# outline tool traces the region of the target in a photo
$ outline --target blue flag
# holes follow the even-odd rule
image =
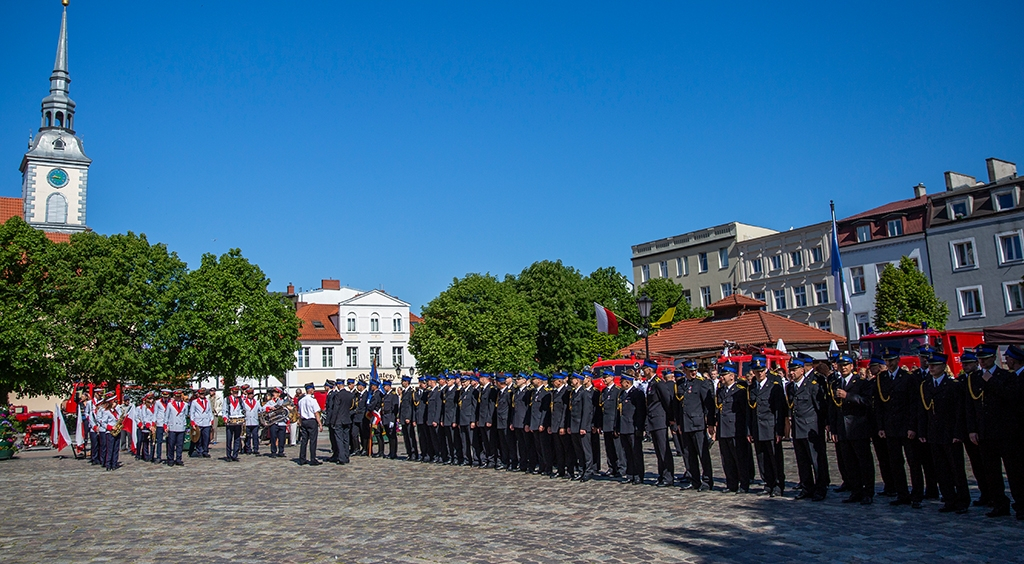
[[[837,224],[833,204],[832,211],[831,257],[830,255],[831,271],[834,281],[834,285],[837,295],[836,304],[839,311],[845,313],[847,309],[847,300],[843,275],[843,269],[839,250]]]
[[[376,367],[376,362],[375,360],[371,362],[371,369],[369,377],[371,382],[375,382],[379,381],[378,373]]]

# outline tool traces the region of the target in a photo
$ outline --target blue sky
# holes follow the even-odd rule
[[[1018,37],[1024,9],[1022,2],[790,3],[565,3],[127,2],[72,2],[69,11],[71,95],[78,105],[76,127],[92,160],[88,224],[99,233],[143,232],[196,266],[202,253],[238,247],[267,272],[276,291],[290,283],[312,289],[325,277],[362,289],[382,288],[419,308],[466,272],[516,273],[537,259],[560,259],[586,273],[609,264],[629,273],[630,245],[734,220],[781,229],[827,220],[829,198],[843,217],[911,194],[916,182],[941,191],[946,169],[984,177],[987,156],[1024,163],[1024,59]],[[20,196],[19,164],[47,89],[59,28],[59,1],[0,2],[0,163],[0,195]]]

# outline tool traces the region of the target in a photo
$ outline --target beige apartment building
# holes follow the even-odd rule
[[[836,307],[837,292],[831,273],[830,255],[831,221],[737,242],[736,249],[738,256],[738,292],[766,303],[766,310],[813,327],[845,336],[842,314]]]
[[[738,243],[777,233],[771,229],[734,222],[724,224],[632,246],[633,279],[638,288],[653,278],[668,278],[683,288],[684,297],[694,306],[705,307],[718,300],[733,294],[739,283],[739,262]]]

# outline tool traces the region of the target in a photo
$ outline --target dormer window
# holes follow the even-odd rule
[[[904,234],[903,225],[903,218],[895,218],[887,221],[887,229],[888,237],[895,237],[900,236]]]
[[[947,201],[947,212],[950,219],[961,219],[970,215],[971,207],[971,202],[969,197]]]
[[[1016,187],[1010,187],[1010,188],[992,192],[993,207],[995,211],[1002,211],[1012,209],[1017,206]]]
[[[871,239],[871,227],[870,223],[865,225],[861,225],[856,228],[856,235],[858,243],[870,241]]]
[[[65,143],[62,138],[58,137],[53,143],[53,148],[56,150],[64,150],[65,148]]]
[[[315,329],[324,329],[324,325],[322,321],[316,320],[312,320],[312,324]]]

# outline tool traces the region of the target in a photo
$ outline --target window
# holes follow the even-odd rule
[[[900,236],[904,234],[903,226],[903,222],[902,218],[896,218],[887,221],[887,229],[888,237],[895,237]]]
[[[701,306],[705,308],[711,303],[711,293],[710,286],[705,286],[700,288],[701,298]]]
[[[774,304],[774,310],[782,310],[787,309],[785,290],[783,289],[773,290]]]
[[[381,347],[369,347],[370,357],[371,366],[372,365],[380,366],[381,356]]]
[[[689,289],[685,289],[682,291],[682,295],[685,300],[687,304],[692,305],[692,301],[691,292]]]
[[[53,142],[53,146],[55,150],[64,150],[65,148],[65,143],[60,137]]]
[[[950,242],[953,270],[965,270],[977,268],[974,246],[974,239],[965,239],[967,240],[952,241]]]
[[[799,251],[795,251],[790,253],[790,259],[792,267],[798,267],[802,266],[802,253]]]
[[[708,271],[708,260],[707,253],[698,253],[698,260],[699,272],[703,273]]]
[[[961,198],[956,200],[947,201],[947,212],[950,219],[959,219],[970,215],[970,198]]]
[[[347,347],[346,350],[347,363],[347,367],[358,367],[358,347]]]
[[[763,264],[762,260],[760,257],[750,261],[751,269],[752,274],[762,274]]]
[[[776,271],[782,269],[782,260],[781,255],[777,255],[770,257],[771,266],[771,270]]]
[[[676,277],[680,277],[684,275],[684,262],[685,258],[675,258],[676,268]]]
[[[67,210],[68,208],[67,201],[63,195],[56,193],[49,195],[46,201],[46,223],[53,223],[62,224],[67,222]]]
[[[984,304],[982,290],[982,286],[972,286],[972,287],[957,288],[958,299],[960,311],[961,318],[980,317],[985,317]]]
[[[319,320],[314,320],[313,319],[312,324],[315,329],[322,329],[324,328],[324,324]]]
[[[858,338],[862,337],[871,333],[871,329],[870,324],[869,317],[867,313],[857,313],[855,317],[856,321],[858,334]]]
[[[870,224],[868,225],[861,225],[856,228],[856,232],[857,242],[865,242],[871,240],[871,228]]]
[[[850,275],[852,286],[852,294],[861,294],[866,292],[866,288],[864,276],[864,271],[863,267],[850,267]]]
[[[374,333],[380,332],[380,323],[379,317],[374,313],[370,320],[370,331]]]
[[[818,329],[831,332],[831,324],[830,320],[825,320],[817,322],[817,325]]]
[[[398,333],[402,332],[402,318],[400,317],[395,317],[393,320],[393,332]]]
[[[397,367],[401,367],[404,365],[403,360],[403,347],[392,347],[393,359],[393,366]]]
[[[721,284],[721,290],[723,299],[724,298],[732,295],[733,293],[732,287],[731,283],[727,282]]]
[[[724,269],[729,266],[729,261],[728,248],[719,248],[719,258],[720,268]]]
[[[829,303],[829,295],[827,282],[823,282],[821,283],[816,283],[814,284],[816,299],[816,305],[823,305]]]
[[[650,269],[649,265],[641,265],[641,283],[646,282],[650,280]]]
[[[356,318],[354,314],[350,314],[347,318],[347,332],[356,332]]]
[[[329,368],[334,366],[333,361],[333,347],[322,347],[322,367]]]
[[[798,286],[793,289],[795,307],[807,307],[807,301],[806,286]]]
[[[763,290],[759,292],[754,292],[753,294],[753,298],[762,302],[766,302],[766,294]]]
[[[668,278],[668,261],[660,261],[659,266],[660,274],[661,278]]]
[[[811,249],[811,262],[816,263],[823,262],[823,251],[821,246],[817,246]]]
[[[992,197],[994,208],[997,211],[1002,211],[1014,208],[1016,205],[1016,197],[1015,188],[1009,188],[1011,189],[993,192]]]
[[[1021,231],[1015,231],[1013,232],[1001,233],[996,235],[999,254],[1000,264],[1004,264],[1014,262],[1018,262],[1024,259],[1024,254],[1022,254]]]
[[[310,347],[302,347],[298,352],[298,357],[297,368],[309,368]]]
[[[1003,282],[1005,292],[1007,308],[1007,313],[1019,313],[1024,312],[1024,289],[1019,281]]]

